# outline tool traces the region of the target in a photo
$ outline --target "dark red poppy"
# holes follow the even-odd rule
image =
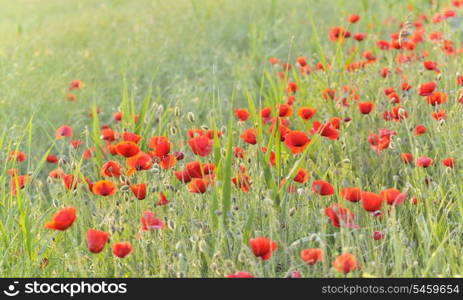
[[[401,156],[401,158],[403,162],[408,164],[413,162],[413,157],[411,153],[402,153]]]
[[[160,192],[159,197],[159,199],[157,203],[158,206],[166,205],[170,202],[169,201],[166,196],[163,192]]]
[[[419,90],[419,95],[422,96],[428,96],[432,95],[432,94],[437,86],[438,85],[434,82],[430,82],[420,85]]]
[[[450,168],[454,168],[455,166],[455,159],[450,157],[449,157],[447,158],[446,158],[442,161],[443,165]]]
[[[394,188],[384,190],[380,192],[380,194],[387,203],[387,204],[392,205],[397,205],[401,204],[406,200],[407,194],[403,193],[399,190]]]
[[[71,127],[67,125],[63,125],[56,130],[55,135],[56,139],[60,139],[68,137],[69,138],[71,138],[73,135],[73,131],[72,127]]]
[[[416,165],[423,168],[426,168],[432,165],[433,161],[431,158],[423,156],[424,157],[419,157],[417,160]]]
[[[306,169],[300,168],[296,174],[294,178],[294,181],[300,183],[306,183],[308,180],[310,176],[309,172]]]
[[[421,124],[415,127],[415,136],[417,136],[425,134],[427,130],[425,126]]]

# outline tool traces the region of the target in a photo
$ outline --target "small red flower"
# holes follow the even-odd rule
[[[341,194],[341,195],[344,199],[349,201],[352,202],[359,202],[361,199],[361,189],[357,187],[350,187],[342,189]]]
[[[155,217],[154,213],[150,211],[145,211],[142,216],[141,220],[142,224],[142,231],[147,231],[153,229],[163,229],[165,228],[165,224],[163,223],[161,219]]]
[[[235,116],[241,121],[243,122],[247,120],[250,116],[250,114],[248,110],[244,109],[237,109],[233,112],[235,112]]]
[[[95,182],[93,185],[92,192],[97,195],[104,196],[110,196],[115,194],[117,190],[117,188],[114,183],[108,180],[100,180],[102,181]]]
[[[353,14],[349,16],[348,21],[348,22],[353,24],[354,23],[358,22],[360,20],[360,16],[356,14]]]
[[[134,194],[137,198],[139,200],[141,200],[145,199],[147,190],[146,187],[146,183],[137,183],[139,184],[134,184],[130,186],[131,189]]]
[[[430,96],[434,91],[437,86],[438,85],[434,82],[430,82],[420,85],[419,90],[419,95],[422,96]]]
[[[208,155],[212,152],[213,144],[213,140],[212,140],[205,136],[201,136],[199,137],[195,137],[189,140],[188,143],[190,145],[192,152],[196,155],[203,156],[203,157]]]
[[[443,165],[450,168],[454,168],[455,166],[455,160],[453,158],[449,157],[450,158],[447,158],[442,161]]]
[[[254,278],[254,277],[251,273],[244,271],[239,271],[233,274],[228,275],[227,278]]]
[[[355,219],[355,215],[348,209],[338,204],[334,204],[329,207],[325,209],[325,215],[329,217],[330,218],[333,225],[334,226],[338,228],[340,227],[344,227],[353,229],[354,228],[358,228],[359,226],[354,223]]]
[[[254,128],[250,128],[248,129],[240,135],[240,138],[245,142],[253,145],[257,143],[257,130]]]
[[[73,130],[70,126],[66,125],[63,125],[56,130],[55,135],[56,139],[60,139],[68,137],[69,138],[71,138],[73,135]]]
[[[384,199],[380,195],[370,192],[362,192],[362,203],[363,207],[366,211],[373,212],[381,210],[382,204]]]
[[[419,157],[417,160],[416,165],[423,168],[426,168],[432,165],[433,161],[431,158],[423,156],[424,157]]]
[[[137,144],[133,142],[129,141],[122,141],[116,145],[116,150],[118,154],[123,156],[127,158],[134,156],[140,152],[140,150]]]
[[[332,185],[328,182],[321,180],[317,180],[313,182],[313,192],[323,196],[327,196],[335,194],[334,193],[334,189]]]
[[[76,208],[72,207],[67,207],[60,210],[56,213],[54,215],[52,219],[52,221],[48,222],[45,224],[45,228],[56,230],[63,231],[69,228],[74,222],[76,218]]]
[[[301,251],[301,259],[308,265],[312,266],[314,265],[318,262],[323,261],[324,255],[323,250],[318,248],[313,248],[309,249],[305,249]]]
[[[316,109],[308,107],[301,107],[298,111],[298,115],[305,121],[310,120],[316,113]]]
[[[374,106],[375,105],[371,102],[367,101],[368,102],[360,102],[358,103],[359,111],[363,114],[368,114],[373,110]]]
[[[131,253],[133,248],[130,242],[120,242],[113,244],[112,248],[113,250],[113,254],[118,257],[120,258],[124,258],[125,257]]]
[[[297,173],[295,177],[294,176],[294,181],[297,182],[302,183],[306,183],[308,180],[310,176],[308,171],[306,169],[300,168]]]
[[[265,261],[271,258],[272,254],[278,247],[278,246],[277,242],[274,242],[265,237],[258,237],[260,238],[251,239],[250,241],[250,245],[253,252],[256,257],[260,257],[263,261]]]
[[[101,176],[112,177],[117,177],[121,176],[121,166],[118,162],[114,161],[107,161],[102,167],[100,172]]]
[[[297,154],[302,153],[307,146],[310,142],[311,140],[306,133],[305,133],[301,131],[291,131],[284,136],[285,138],[284,142],[286,146],[290,149],[293,154]]]
[[[360,268],[358,264],[354,255],[349,253],[344,253],[336,258],[332,263],[333,267],[340,272],[346,274],[352,271]]]
[[[100,253],[104,248],[109,239],[110,235],[110,234],[106,232],[93,229],[91,229],[87,231],[87,241],[88,249],[93,253]]]

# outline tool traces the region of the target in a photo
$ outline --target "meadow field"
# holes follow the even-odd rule
[[[463,121],[463,0],[150,0],[0,0],[0,248],[0,273],[2,277],[442,277],[463,277]]]

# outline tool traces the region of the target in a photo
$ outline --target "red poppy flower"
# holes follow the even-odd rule
[[[129,141],[133,142],[137,144],[142,138],[141,136],[131,132],[124,132],[123,135],[123,140],[125,141]]]
[[[77,79],[75,80],[73,80],[69,85],[69,90],[79,90],[84,87],[84,83],[81,80]]]
[[[353,24],[354,23],[358,22],[360,20],[360,16],[356,14],[353,14],[349,16],[348,21],[348,22]]]
[[[313,248],[309,249],[305,249],[301,251],[301,259],[308,265],[312,266],[314,265],[318,262],[323,261],[324,255],[323,250],[318,248]]]
[[[370,192],[362,192],[361,196],[362,198],[362,203],[363,207],[366,211],[373,212],[381,210],[381,207],[384,199],[380,195]]]
[[[352,271],[360,268],[354,255],[349,253],[344,253],[336,258],[332,263],[333,267],[340,272],[346,274]]]
[[[272,254],[278,247],[278,246],[277,242],[272,241],[265,237],[258,237],[260,238],[250,239],[250,245],[253,252],[256,257],[260,257],[263,261],[265,261],[271,258]]]
[[[300,168],[297,173],[295,177],[294,176],[294,181],[297,182],[302,183],[306,183],[308,180],[310,176],[308,171],[306,169]]]
[[[139,153],[141,151],[140,150],[137,144],[133,142],[127,141],[122,141],[116,145],[116,150],[118,154],[123,156],[127,158],[132,157]]]
[[[391,46],[391,43],[387,41],[383,40],[379,40],[377,43],[377,47],[381,50],[389,50]]]
[[[377,241],[382,239],[384,238],[384,234],[382,232],[376,231],[374,232],[373,233],[373,239]]]
[[[298,87],[296,83],[294,82],[289,82],[287,86],[287,92],[288,94],[292,93],[296,93],[298,91]]]
[[[45,228],[56,230],[63,231],[69,228],[74,222],[76,218],[76,208],[72,207],[67,207],[60,210],[56,213],[54,215],[52,219],[52,221],[48,222],[45,224]]]
[[[146,183],[140,183],[132,185],[130,187],[132,191],[139,201],[145,199],[146,195]]]
[[[428,104],[432,105],[433,106],[439,105],[446,102],[447,100],[447,94],[440,92],[434,92],[426,98]]]
[[[261,117],[264,124],[265,122],[265,124],[270,122],[272,118],[271,112],[271,108],[270,107],[266,107],[261,110]]]
[[[357,187],[350,187],[342,189],[341,194],[342,197],[346,200],[352,202],[359,202],[361,199],[361,189]]]
[[[371,102],[367,101],[368,102],[360,102],[358,103],[359,111],[363,114],[368,114],[373,110],[374,106],[375,105]]]
[[[163,136],[156,136],[151,138],[149,143],[149,147],[153,149],[153,151],[149,153],[157,157],[162,157],[170,153],[171,148],[171,144],[167,137]]]
[[[26,160],[27,156],[25,153],[20,151],[15,150],[13,151],[12,151],[8,159],[9,160],[14,160],[18,162],[22,162]]]
[[[454,168],[455,166],[455,160],[453,158],[449,157],[450,158],[447,158],[442,161],[444,166],[451,168]]]
[[[346,39],[344,38],[349,38],[351,35],[351,33],[343,28],[338,26],[331,28],[331,29],[329,33],[329,37],[331,41],[336,42],[340,41],[342,42]]]
[[[159,199],[157,203],[158,206],[166,205],[170,202],[169,201],[163,192],[160,192],[159,197]]]
[[[115,112],[113,116],[113,117],[116,122],[120,122],[121,121],[123,117],[123,113],[121,112]]]
[[[56,130],[55,135],[56,139],[61,139],[66,137],[71,138],[73,135],[73,130],[70,126],[66,125],[63,125]]]
[[[311,140],[306,133],[305,133],[301,131],[291,131],[285,135],[285,139],[284,142],[286,146],[290,149],[293,154],[297,154],[302,153],[307,146],[308,146]]]
[[[117,190],[117,188],[114,183],[108,180],[100,180],[102,181],[95,182],[93,185],[92,192],[97,195],[104,196],[110,196],[115,194]]]
[[[78,182],[78,178],[72,174],[67,174],[62,176],[63,180],[63,182],[65,186],[68,190],[72,190],[76,189]]]
[[[190,192],[195,193],[205,193],[209,184],[208,180],[205,180],[201,178],[193,178],[189,184],[188,185]]]
[[[426,133],[427,129],[425,126],[420,124],[415,127],[415,136],[418,136],[423,134]]]
[[[240,135],[240,138],[245,142],[253,145],[257,143],[257,130],[254,128],[250,128],[248,129]]]
[[[292,110],[291,106],[287,104],[282,104],[278,106],[278,116],[281,117],[288,117],[292,116],[293,111]]]
[[[334,194],[334,190],[333,186],[329,183],[325,181],[321,180],[317,180],[313,182],[313,192],[323,196],[327,196],[332,195]]]
[[[335,95],[336,93],[334,89],[327,88],[323,90],[322,93],[323,98],[326,100],[330,99],[333,100],[335,99]]]
[[[335,128],[331,122],[325,123],[327,124],[322,124],[321,122],[315,121],[317,122],[313,122],[313,127],[310,132],[312,134],[319,133],[320,135],[332,140],[337,140],[339,137],[339,133],[337,129]]]
[[[245,192],[249,192],[250,191],[251,181],[250,177],[247,175],[243,173],[239,173],[234,177],[232,179],[232,183],[238,188]]]
[[[401,156],[401,158],[403,162],[409,164],[407,163],[412,163],[413,159],[413,157],[411,153],[402,153]]]
[[[150,211],[145,211],[142,216],[141,220],[142,224],[142,231],[147,231],[153,229],[163,229],[165,228],[165,224],[163,223],[161,219],[155,217],[154,213]]]
[[[340,227],[344,227],[353,229],[354,228],[358,228],[359,226],[355,224],[355,215],[348,209],[338,204],[334,204],[329,207],[325,209],[325,215],[329,217],[330,218],[333,225],[334,226],[338,228]]]
[[[113,244],[112,248],[113,250],[113,254],[118,257],[120,258],[124,258],[125,257],[131,253],[133,248],[130,242],[120,242]]]
[[[254,277],[251,273],[244,271],[239,271],[233,274],[228,275],[227,278],[254,278]]]
[[[250,116],[250,114],[248,110],[244,109],[235,109],[235,115],[239,120],[243,122],[247,120]]]
[[[446,120],[446,112],[445,110],[441,110],[437,112],[432,112],[432,114],[431,114],[433,118],[437,121],[441,121]]]
[[[425,68],[425,69],[434,71],[439,73],[440,71],[437,66],[437,63],[433,61],[425,61],[423,64]]]
[[[140,151],[139,153],[135,155],[130,157],[127,159],[127,163],[131,171],[130,174],[134,171],[147,170],[151,168],[153,163],[152,159],[149,155],[145,153]]]
[[[416,165],[423,168],[426,168],[432,165],[433,161],[431,158],[423,156],[424,157],[419,157],[417,160]]]
[[[437,86],[438,85],[434,82],[430,82],[420,85],[419,90],[419,95],[422,96],[430,96],[434,91]]]
[[[203,157],[208,155],[212,152],[213,144],[213,140],[212,140],[205,136],[200,136],[202,137],[195,137],[189,140],[188,143],[190,145],[192,152],[196,155],[203,156]]]
[[[87,231],[87,241],[88,249],[93,253],[100,253],[104,248],[109,239],[110,235],[110,234],[106,232],[93,229],[91,229]]]
[[[406,200],[407,194],[405,193],[401,193],[400,190],[394,188],[390,188],[382,191],[380,193],[384,200],[386,200],[389,205],[397,205],[401,204]]]
[[[79,148],[83,143],[81,140],[77,139],[75,140],[70,141],[70,145],[75,149]]]
[[[366,38],[367,34],[365,33],[358,33],[353,36],[356,41],[360,42],[364,40]]]
[[[316,113],[316,109],[308,107],[301,107],[298,111],[298,115],[305,121],[310,120]]]
[[[112,177],[117,177],[121,176],[121,166],[118,162],[114,161],[107,161],[102,167],[100,172],[101,176]]]
[[[54,164],[58,163],[58,157],[55,155],[48,155],[47,157],[47,161],[48,163],[52,163]]]

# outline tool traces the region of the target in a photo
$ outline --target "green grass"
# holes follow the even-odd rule
[[[462,276],[463,212],[461,118],[463,107],[457,100],[460,90],[456,84],[456,74],[463,71],[461,57],[447,58],[439,49],[428,42],[418,45],[417,51],[428,50],[430,60],[437,61],[442,72],[438,90],[449,94],[448,101],[437,108],[427,105],[415,90],[420,84],[436,79],[436,73],[423,70],[422,63],[401,65],[414,89],[409,95],[400,95],[410,117],[402,122],[385,122],[381,114],[392,107],[382,91],[389,86],[400,90],[401,77],[395,74],[383,79],[378,74],[383,67],[395,68],[395,50],[383,52],[375,48],[377,39],[386,39],[408,15],[405,1],[237,0],[114,1],[0,0],[0,109],[1,113],[0,232],[0,275],[8,277],[222,277],[244,269],[259,277],[283,277],[296,268],[306,277],[342,277],[330,264],[340,253],[351,252],[363,267],[347,275],[353,277],[417,277]],[[114,196],[102,197],[91,194],[83,182],[76,191],[67,191],[60,180],[51,180],[46,176],[56,166],[45,163],[48,153],[57,154],[68,162],[61,167],[82,179],[100,180],[99,168],[110,158],[125,163],[120,157],[104,157],[100,127],[106,124],[120,132],[128,130],[144,136],[140,144],[146,150],[150,136],[165,135],[172,141],[172,150],[184,152],[186,157],[173,168],[178,171],[189,161],[215,162],[217,182],[203,195],[193,194],[174,177],[171,170],[137,172],[132,182],[148,182],[148,194],[145,200],[138,201],[131,192],[118,191]],[[341,125],[339,141],[331,141],[317,135],[303,154],[294,156],[260,119],[260,108],[284,103],[286,83],[276,77],[277,68],[269,65],[270,56],[293,63],[301,55],[307,56],[311,66],[320,61],[331,64],[331,70],[302,76],[295,67],[284,74],[299,86],[290,128],[309,132],[313,120],[325,122],[332,116],[351,117],[352,121]],[[393,186],[421,200],[417,206],[408,201],[398,207],[384,207],[384,217],[379,219],[364,211],[360,203],[348,203],[338,193],[345,186],[356,186],[374,193]],[[333,88],[339,93],[344,84],[357,88],[363,101],[376,102],[375,110],[368,116],[360,115],[355,104],[339,109],[321,97],[322,89]],[[213,153],[207,157],[195,157],[187,144],[187,130],[203,126],[223,131],[222,138],[215,136]],[[365,32],[369,34],[365,42],[334,43],[328,40],[329,28],[338,25],[348,27],[346,19],[352,12],[361,15],[361,22],[349,26],[350,32]],[[334,228],[324,213],[324,208],[339,202],[357,215],[358,229]],[[74,225],[64,232],[53,232],[43,227],[56,211],[65,206],[76,206],[78,216]],[[271,260],[263,262],[253,256],[248,239],[264,235],[280,243]],[[111,240],[102,253],[92,254],[86,249],[86,231],[91,228],[111,232]],[[381,128],[397,130],[391,146],[379,155],[369,148],[368,136]],[[462,43],[462,21],[460,16],[448,22],[427,25],[428,31],[440,31],[457,45]],[[146,232],[141,240],[137,239],[142,213],[150,209],[168,225],[168,229]],[[360,60],[364,50],[372,50],[379,59],[377,63],[353,73],[345,72],[345,64]],[[55,140],[54,131],[64,123],[74,128],[74,136],[85,144],[76,150],[69,147],[68,140]],[[11,192],[10,168],[18,168],[21,174],[31,174],[31,181],[15,197]],[[434,166],[425,169],[403,164],[400,159],[401,152],[434,158]],[[300,251],[306,248],[323,248],[325,261],[308,267],[300,258]],[[239,171],[241,162],[252,181],[251,192],[246,193],[232,185],[231,180]],[[316,179],[328,180],[336,188],[336,195],[321,197],[312,192],[311,182]],[[304,185],[295,183],[297,192],[291,194],[286,191],[299,166],[309,170],[312,178]],[[124,260],[113,256],[110,245],[119,241],[130,241],[135,248]],[[415,0],[414,19],[424,12],[431,16],[446,6],[431,7],[428,1]],[[306,125],[296,114],[300,106],[316,107],[318,115]],[[258,129],[258,145],[247,145],[238,136],[250,126]],[[66,99],[69,82],[80,78],[86,86],[75,93],[78,100],[72,103]],[[236,108],[248,108],[252,117],[245,124],[237,122],[231,111]],[[7,159],[15,148],[28,154],[26,162],[17,163]],[[447,110],[447,120],[440,126],[429,114],[441,108]],[[269,155],[260,151],[262,145],[276,152],[276,167],[269,167]],[[246,149],[246,160],[235,160],[232,150],[236,145]],[[458,163],[452,171],[442,165],[441,159],[452,156]],[[423,136],[415,137],[412,130],[418,124],[424,124],[429,131]],[[155,207],[161,190],[169,198],[169,206]],[[95,154],[90,161],[82,158],[83,150],[95,146]],[[374,230],[386,233],[383,240],[375,241],[372,237]],[[122,123],[114,123],[113,113],[124,111]],[[389,26],[382,23],[393,16],[399,20]],[[359,46],[355,55],[348,52],[351,45]],[[141,122],[133,122],[133,114],[139,114]],[[424,184],[425,178],[432,178],[432,184]]]

